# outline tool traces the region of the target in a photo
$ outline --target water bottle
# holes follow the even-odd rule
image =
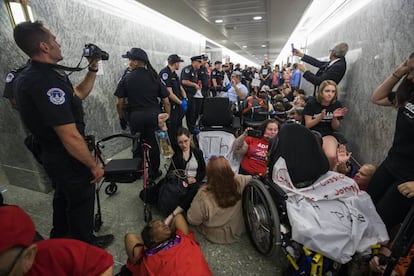
[[[172,148],[170,140],[168,134],[168,132],[163,130],[159,130],[158,132],[157,130],[157,136],[160,148],[161,154],[166,158],[170,158],[173,156],[174,152],[173,148]]]

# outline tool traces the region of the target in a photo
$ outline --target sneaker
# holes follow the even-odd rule
[[[110,234],[107,235],[99,236],[97,236],[93,235],[90,244],[91,244],[97,247],[104,249],[111,245],[114,240],[114,235]]]

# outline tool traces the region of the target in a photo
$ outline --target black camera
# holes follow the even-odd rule
[[[248,130],[248,136],[257,138],[261,138],[263,136],[263,132],[260,130]]]
[[[86,44],[83,50],[83,56],[85,57],[89,57],[93,59],[109,60],[109,54],[106,52],[102,50],[97,46],[95,44],[89,43],[90,44]]]

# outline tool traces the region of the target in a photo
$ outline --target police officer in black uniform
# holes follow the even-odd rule
[[[56,69],[57,63],[63,58],[55,36],[38,21],[36,22],[26,22],[18,24],[14,30],[14,38],[17,44],[32,60],[28,67],[22,71],[14,82],[13,88],[16,98],[17,107],[25,124],[37,139],[41,147],[43,165],[55,188],[53,203],[53,228],[50,235],[51,238],[69,237],[81,240],[102,247],[108,246],[113,240],[113,235],[97,237],[93,235],[95,183],[101,179],[104,173],[103,169],[99,167],[92,156],[84,139],[84,128],[82,100],[88,96],[93,87],[98,69],[98,60],[90,60],[89,70],[85,77],[79,85],[73,86],[64,72]]]
[[[184,116],[187,109],[187,98],[186,93],[180,83],[179,77],[176,73],[176,70],[179,70],[180,64],[183,60],[176,54],[173,54],[168,57],[168,65],[160,71],[159,75],[162,83],[164,84],[169,92],[169,99],[171,106],[171,113],[169,119],[167,123],[168,127],[168,132],[170,140],[174,150],[176,150],[178,146],[177,141],[177,130],[182,127],[182,121]]]
[[[24,70],[28,65],[30,62],[30,60],[28,60],[28,62],[22,66],[18,68],[12,70],[8,73],[6,77],[4,90],[3,95],[3,97],[8,99],[12,107],[12,108],[16,108],[16,102],[14,97],[13,88],[13,82],[20,72]]]
[[[188,99],[188,106],[186,114],[186,120],[188,129],[193,133],[196,125],[197,117],[198,119],[196,100],[195,102],[194,96],[198,90],[202,90],[198,83],[198,76],[197,71],[201,66],[202,60],[202,56],[192,56],[191,59],[191,64],[183,68],[181,75],[181,83],[187,95]]]
[[[131,48],[123,57],[129,59],[128,64],[130,72],[126,74],[120,81],[114,94],[117,98],[117,109],[120,119],[127,119],[133,134],[140,133],[142,140],[144,140],[152,147],[149,151],[150,155],[150,165],[149,178],[156,179],[161,175],[160,166],[160,152],[156,138],[155,132],[158,128],[158,116],[161,112],[158,97],[162,100],[166,112],[170,114],[170,104],[168,100],[169,93],[165,87],[159,80],[159,76],[150,63],[146,52],[140,48]],[[134,157],[141,157],[141,149],[139,146],[134,153]],[[128,118],[124,118],[125,114],[127,114]]]
[[[212,70],[211,74],[212,92],[214,98],[218,93],[220,93],[221,92],[223,80],[223,74],[221,70],[221,66],[222,62],[220,61],[215,61],[214,66],[215,64],[215,68]]]
[[[208,67],[208,56],[205,54],[202,55],[202,61],[200,69],[198,71],[198,78],[200,82],[201,80],[201,91],[204,98],[208,97],[210,96],[208,84],[209,77],[208,70],[207,65]]]

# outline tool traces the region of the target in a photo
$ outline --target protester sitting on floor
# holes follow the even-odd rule
[[[1,223],[0,232],[0,275],[89,275],[113,275],[113,259],[111,255],[104,250],[81,241],[72,239],[52,239],[39,241],[34,244],[35,232],[35,226],[31,218],[19,206],[5,205],[0,207],[0,219]]]
[[[228,161],[222,156],[218,157],[211,157],[206,169],[207,175],[207,185],[202,186],[197,193],[187,213],[187,218],[190,224],[196,225],[198,230],[202,234],[210,241],[216,243],[231,243],[237,241],[245,229],[242,213],[241,196],[246,185],[252,178],[251,176],[235,174],[232,169]]]
[[[268,119],[263,123],[259,129],[259,133],[254,131],[256,137],[252,137],[248,136],[249,130],[252,130],[252,128],[246,128],[242,135],[239,136],[234,142],[232,148],[236,154],[244,155],[240,165],[239,174],[264,175],[266,172],[266,158],[268,150],[269,140],[277,135],[279,128],[277,121],[273,119]]]
[[[177,214],[172,221],[170,226],[160,220],[156,220],[145,226],[141,233],[141,237],[133,233],[126,234],[125,239],[125,246],[128,257],[126,268],[134,275],[186,275],[190,276],[197,275],[203,276],[212,274],[197,242],[194,237],[194,233],[190,231],[184,218],[181,214]]]
[[[372,164],[364,164],[364,165],[360,167],[358,171],[355,175],[353,179],[359,186],[360,190],[362,190],[366,191],[367,188],[370,181],[376,170],[376,166]]]
[[[392,146],[386,158],[373,175],[366,192],[370,194],[378,212],[389,230],[398,225],[403,221],[414,202],[413,198],[410,195],[409,184],[405,184],[414,180],[414,111],[413,107],[414,101],[414,52],[409,55],[408,59],[398,65],[376,89],[371,98],[372,103],[382,106],[396,107],[398,109],[395,132]],[[378,258],[373,258],[375,265],[370,267],[381,270],[378,263]],[[395,92],[394,87],[399,84]]]
[[[340,121],[347,112],[349,110],[340,103],[337,99],[338,93],[338,89],[335,82],[328,80],[320,84],[318,93],[315,99],[309,100],[304,109],[305,126],[313,130],[320,132],[323,138],[323,149],[328,159],[330,166],[330,170],[334,170],[337,163],[337,152],[338,144],[346,144],[346,141],[342,134],[337,131],[340,125]]]
[[[178,206],[171,207],[168,203],[162,211],[167,215],[168,213],[167,221],[171,221],[173,217],[173,214],[178,214],[189,208],[193,199],[197,192],[206,173],[205,164],[203,153],[200,149],[192,146],[191,143],[191,135],[188,129],[184,128],[180,128],[177,132],[177,141],[179,148],[174,155],[169,169],[167,174],[174,174],[182,178],[181,182],[187,192],[178,199]],[[157,202],[161,205],[162,205],[162,202]],[[171,200],[166,198],[163,200]],[[164,199],[159,198],[159,201]]]

